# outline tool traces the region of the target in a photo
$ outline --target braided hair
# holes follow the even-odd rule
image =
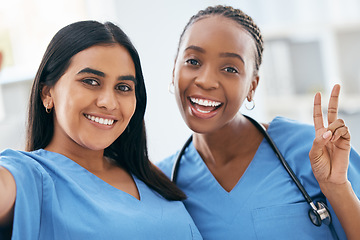
[[[208,7],[204,10],[200,10],[197,14],[193,15],[185,27],[181,35],[177,51],[178,52],[185,33],[191,25],[204,18],[210,16],[216,15],[223,16],[229,19],[233,20],[239,24],[247,31],[248,31],[253,38],[255,42],[257,53],[255,57],[255,73],[257,74],[262,61],[263,47],[263,39],[259,27],[255,23],[252,18],[245,13],[239,9],[235,9],[230,6],[217,5],[213,7]]]

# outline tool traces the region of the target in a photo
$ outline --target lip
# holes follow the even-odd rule
[[[209,119],[215,116],[219,111],[223,105],[223,102],[215,99],[201,96],[197,95],[194,95],[187,97],[187,103],[189,107],[191,115],[201,119]],[[192,101],[196,100],[196,102],[204,103],[204,105],[198,105]],[[209,109],[206,109],[204,108],[208,108]],[[203,108],[203,109],[199,109],[202,108]]]
[[[111,115],[107,115],[95,113],[84,113],[83,115],[90,123],[99,128],[104,129],[108,129],[113,128],[117,121],[116,117],[115,117]]]

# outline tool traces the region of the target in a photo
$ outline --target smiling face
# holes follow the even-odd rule
[[[186,123],[194,132],[205,133],[220,129],[232,122],[239,110],[245,98],[251,100],[258,82],[258,77],[254,75],[255,45],[252,38],[239,24],[232,20],[221,16],[208,16],[192,24],[185,33],[182,40],[174,68],[174,82],[176,99],[182,115]]]
[[[126,49],[118,44],[107,46],[93,46],[78,53],[72,57],[70,65],[66,71],[53,87],[44,87],[42,100],[45,106],[49,105],[53,112],[54,116],[54,133],[51,141],[47,148],[58,152],[62,149],[68,149],[72,150],[76,149],[103,150],[114,142],[121,134],[125,129],[134,113],[136,105],[135,88],[135,67],[132,58]]]

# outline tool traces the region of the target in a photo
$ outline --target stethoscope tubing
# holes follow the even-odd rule
[[[321,202],[317,202],[319,208],[317,208],[314,202],[309,195],[287,162],[266,130],[265,127],[252,118],[246,115],[244,115],[263,135],[268,142],[271,147],[285,169],[293,181],[304,197],[307,202],[311,207],[309,211],[309,216],[313,224],[320,227],[322,219],[329,219],[327,224],[331,224],[331,217],[330,213],[325,204]],[[176,183],[180,165],[180,161],[185,152],[187,148],[193,140],[193,136],[191,135],[181,149],[178,154],[173,166],[170,178],[172,182]]]
[[[314,210],[313,201],[293,171],[286,161],[274,142],[266,130],[263,125],[259,124],[257,121],[252,118],[248,116],[244,115],[247,119],[251,121],[254,126],[263,134],[266,139],[276,155],[279,159],[281,163],[288,173],[304,197],[305,199],[312,207]]]
[[[296,185],[297,186],[307,202],[313,206],[313,202],[311,198],[308,194],[291,168],[286,161],[274,142],[267,132],[263,125],[259,124],[257,121],[250,117],[246,115],[244,115],[264,136],[269,143],[269,144],[285,169]],[[192,134],[187,140],[186,142],[178,154],[178,156],[172,169],[171,180],[171,181],[176,182],[178,174],[180,162],[180,160],[184,153],[186,149],[190,144],[191,143],[193,138]]]

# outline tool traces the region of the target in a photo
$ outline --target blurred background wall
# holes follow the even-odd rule
[[[140,53],[148,94],[148,105],[146,115],[150,157],[154,161],[158,161],[180,148],[183,143],[191,133],[183,122],[173,96],[168,91],[179,36],[189,18],[199,10],[209,5],[224,4],[240,8],[251,16],[262,30],[265,41],[264,59],[260,72],[260,85],[255,96],[256,108],[250,112],[245,109],[241,110],[263,122],[269,122],[274,116],[281,115],[312,124],[312,102],[315,91],[322,91],[324,98],[324,108],[328,99],[329,92],[335,83],[342,84],[340,103],[340,117],[344,118],[352,134],[352,142],[355,148],[360,151],[360,32],[360,0],[253,0],[203,1],[186,0],[178,1],[156,0],[35,0],[0,0],[0,49],[5,57],[0,77],[0,151],[9,148],[24,149],[26,115],[29,91],[33,79],[47,45],[55,33],[64,26],[75,21],[91,19],[102,21],[112,21],[120,26],[130,37]]]

